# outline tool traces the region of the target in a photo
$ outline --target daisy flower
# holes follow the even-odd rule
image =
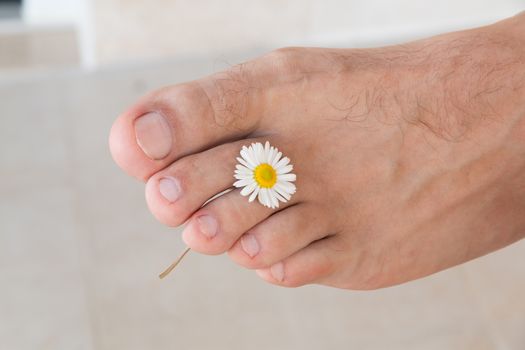
[[[264,146],[260,143],[252,143],[249,147],[243,146],[240,152],[241,157],[237,157],[239,164],[237,164],[234,176],[237,181],[232,185],[237,188],[243,188],[240,195],[249,196],[249,202],[254,201],[256,197],[260,203],[265,206],[273,209],[279,207],[279,202],[287,202],[296,191],[296,187],[293,183],[296,179],[296,175],[291,173],[293,167],[290,163],[290,159],[286,157],[282,157],[282,153],[277,148],[270,146],[268,140]]]

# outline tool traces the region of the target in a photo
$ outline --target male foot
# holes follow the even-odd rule
[[[521,239],[525,230],[525,92],[525,52],[521,43],[523,20],[517,17],[488,27],[445,35],[403,45],[377,49],[346,50],[295,48],[283,49],[203,79],[161,89],[146,96],[120,116],[111,130],[110,145],[114,159],[126,172],[146,182],[146,197],[150,210],[162,222],[173,227],[187,222],[182,238],[191,249],[206,254],[227,253],[238,264],[253,269],[268,282],[287,287],[315,283],[350,289],[373,289],[412,280],[472,259]],[[297,192],[277,209],[271,209],[240,195],[238,188],[202,206],[208,199],[232,186],[236,159],[242,146],[268,141],[293,161]]]

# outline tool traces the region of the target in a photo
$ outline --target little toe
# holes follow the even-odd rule
[[[329,215],[320,207],[311,203],[300,203],[274,214],[251,229],[240,238],[228,252],[229,256],[236,262],[244,267],[257,269],[266,268],[294,254],[314,241],[321,239],[337,231],[336,223],[327,219]]]
[[[316,241],[285,259],[272,265],[268,268],[256,270],[257,274],[269,283],[287,287],[297,287],[309,284],[328,284],[331,277],[336,273],[339,266],[343,265],[343,258],[336,247],[338,243],[338,236],[332,236]]]

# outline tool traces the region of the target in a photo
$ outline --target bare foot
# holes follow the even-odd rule
[[[371,289],[393,285],[425,276],[491,252],[524,237],[525,231],[525,20],[523,14],[487,27],[449,34],[403,45],[374,49],[337,49],[286,48],[200,80],[163,88],[144,97],[117,119],[111,131],[110,146],[115,161],[128,173],[146,182],[146,199],[153,214],[163,223],[174,227],[188,221],[182,237],[192,249],[205,254],[227,253],[236,263],[254,270],[268,282],[286,287],[315,283],[350,289]],[[242,146],[268,141],[291,159],[297,178],[297,192],[277,209],[267,208],[256,201],[249,203],[237,188],[201,207],[209,198],[232,186],[236,159]]]

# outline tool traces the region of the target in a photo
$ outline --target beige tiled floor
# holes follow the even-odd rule
[[[191,253],[171,278],[160,282],[155,275],[183,249],[178,230],[167,229],[156,223],[145,207],[141,185],[123,175],[112,162],[107,147],[108,131],[114,117],[138,96],[153,87],[193,78],[222,67],[224,61],[235,62],[239,57],[211,61],[171,62],[148,67],[119,68],[88,74],[73,71],[34,78],[11,79],[0,86],[0,349],[89,349],[104,350],[127,349],[332,349],[397,350],[426,349],[519,350],[525,348],[525,241],[470,263],[409,284],[373,292],[352,292],[313,286],[297,289],[282,289],[265,284],[251,272],[238,268],[225,257],[207,257]]]

